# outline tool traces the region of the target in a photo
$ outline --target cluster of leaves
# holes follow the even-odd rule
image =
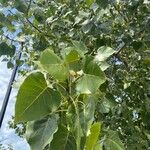
[[[8,1],[2,0],[2,11],[0,15],[1,22],[0,27],[12,33],[19,28],[23,31],[14,39],[4,33],[4,30],[1,31],[2,41],[0,46],[0,55],[8,55],[12,57],[14,53],[12,46],[15,42],[24,43],[24,48],[22,52],[25,58],[24,63],[32,66],[36,71],[27,76],[20,88],[17,97],[15,118],[15,122],[27,122],[26,133],[26,137],[32,149],[60,149],[64,150],[73,149],[101,150],[99,149],[114,150],[121,150],[126,149],[137,150],[147,150],[150,146],[150,123],[149,119],[150,115],[150,92],[149,73],[150,69],[149,34],[149,29],[150,21],[148,16],[149,10],[149,4],[145,4],[143,0],[130,0],[126,1],[120,0],[54,0],[28,0],[30,1],[22,0]],[[7,53],[1,46],[6,45]],[[7,17],[3,14],[7,10]]]

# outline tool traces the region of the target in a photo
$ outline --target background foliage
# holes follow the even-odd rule
[[[58,149],[67,150],[72,149],[103,150],[146,150],[150,148],[150,85],[149,81],[150,77],[150,73],[149,28],[150,24],[149,15],[150,9],[149,5],[142,0],[130,0],[126,1],[120,0],[59,0],[52,1],[46,0],[17,0],[13,1],[5,0],[1,0],[0,11],[0,34],[1,38],[0,47],[0,56],[5,55],[8,62],[8,67],[13,67],[15,58],[17,64],[22,66],[19,71],[22,75],[27,76],[20,88],[17,96],[15,122],[26,122],[26,137],[32,149],[49,149],[50,146],[52,150]],[[15,54],[15,46],[19,47],[23,45],[21,61],[17,60],[17,51]],[[28,75],[29,66],[33,72]]]

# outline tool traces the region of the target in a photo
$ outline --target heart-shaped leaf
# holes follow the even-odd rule
[[[51,111],[55,111],[59,106],[61,101],[61,97],[59,92],[52,89],[48,87],[45,79],[43,74],[39,72],[37,72],[29,75],[24,81],[20,88],[18,93],[17,98],[15,109],[15,122],[19,122],[30,121],[40,119],[40,118],[45,116],[51,112]]]

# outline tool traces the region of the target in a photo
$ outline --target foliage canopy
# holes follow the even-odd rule
[[[13,67],[13,58],[21,67],[19,72],[26,77],[19,89],[15,109],[15,123],[27,123],[25,136],[32,150],[40,150],[44,149],[59,150],[103,150],[148,150],[150,147],[150,59],[150,50],[149,32],[150,20],[148,14],[150,10],[149,4],[145,3],[144,0],[130,0],[126,1],[120,0],[14,0],[0,0],[0,34],[1,38],[0,47],[0,56],[7,55],[8,67]],[[14,46],[19,47],[23,45],[22,53],[23,59],[17,61],[17,53],[15,53]]]

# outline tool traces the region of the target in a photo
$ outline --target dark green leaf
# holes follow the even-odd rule
[[[25,1],[26,0],[16,0],[15,3],[15,5],[18,11],[25,13],[27,12],[27,7],[28,7]]]
[[[58,129],[59,130],[55,133],[52,141],[50,147],[51,150],[76,150],[76,145],[75,140],[71,135],[66,127],[62,126],[59,126]]]
[[[16,50],[15,46],[9,47],[11,46],[9,46],[5,43],[4,42],[0,44],[0,56],[4,55],[11,56],[12,57],[15,53],[15,48]]]
[[[96,2],[100,7],[105,8],[108,6],[109,2],[108,0],[96,0]]]

